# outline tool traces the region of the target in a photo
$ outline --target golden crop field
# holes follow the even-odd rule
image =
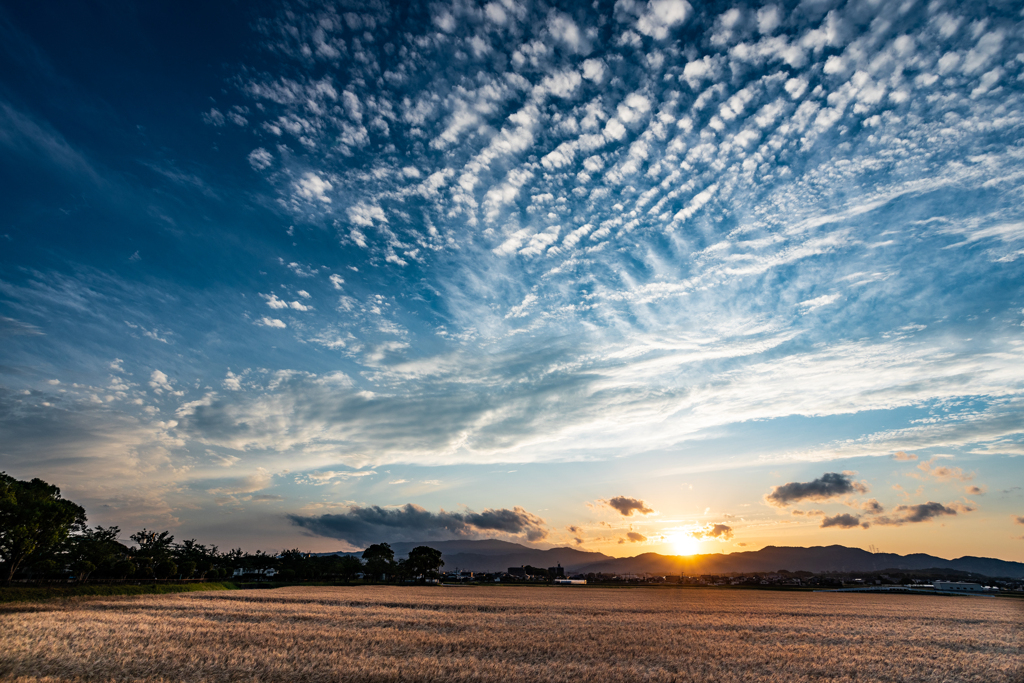
[[[535,587],[297,587],[284,589],[77,600],[4,607],[0,612],[0,678],[17,681],[128,680],[153,681],[556,681],[850,681],[1019,682],[1024,680],[1024,603],[1007,599],[894,595],[764,592],[703,589],[686,590]]]

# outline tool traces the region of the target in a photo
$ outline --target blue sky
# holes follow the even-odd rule
[[[627,554],[678,549],[731,552],[773,544],[877,546],[887,551],[1023,558],[1024,456],[1024,146],[1024,17],[1014,3],[818,1],[756,5],[665,0],[550,4],[497,0],[487,3],[147,3],[81,3],[71,7],[16,3],[0,11],[0,465],[12,475],[53,480],[98,523],[171,528],[176,535],[247,547],[351,548],[377,541],[495,537]]]

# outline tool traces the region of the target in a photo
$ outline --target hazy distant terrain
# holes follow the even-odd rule
[[[204,681],[517,681],[972,681],[994,683],[1021,681],[1020,602],[997,598],[729,591],[488,586],[444,588],[355,587],[351,588],[302,588],[93,600],[18,606],[0,611],[0,678],[24,682],[85,680]]]
[[[580,551],[570,548],[557,548],[542,550],[504,541],[486,540],[482,541],[449,541],[424,543],[442,551],[446,569],[460,568],[480,572],[504,571],[508,568],[527,564],[545,568],[559,563],[569,571],[580,572],[682,574],[697,574],[789,571],[836,572],[880,571],[888,569],[919,570],[938,568],[969,572],[991,577],[1024,578],[1024,563],[989,558],[967,557],[946,559],[924,554],[901,555],[889,553],[871,553],[861,549],[836,545],[810,548],[770,546],[757,551],[735,553],[686,556],[671,556],[649,553],[627,558],[615,558],[601,553]],[[419,543],[396,543],[393,547],[397,555],[405,554]]]

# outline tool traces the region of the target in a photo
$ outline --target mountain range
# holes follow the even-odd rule
[[[993,577],[1024,579],[1024,563],[996,559],[967,556],[954,559],[946,559],[926,554],[872,553],[861,549],[835,545],[823,547],[784,547],[768,546],[760,550],[727,554],[676,556],[646,553],[632,557],[616,558],[604,554],[564,547],[541,550],[506,541],[489,540],[472,540],[408,542],[390,544],[397,557],[404,557],[414,547],[424,545],[440,550],[447,570],[459,569],[480,572],[497,572],[524,565],[546,568],[559,564],[572,573],[590,573],[680,575],[718,574],[787,571],[834,572],[867,572],[871,571],[945,569]],[[319,553],[324,555],[361,553]]]

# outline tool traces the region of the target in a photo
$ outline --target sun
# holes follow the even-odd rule
[[[698,554],[700,550],[701,541],[686,533],[680,533],[670,537],[669,540],[676,554],[684,556]]]

